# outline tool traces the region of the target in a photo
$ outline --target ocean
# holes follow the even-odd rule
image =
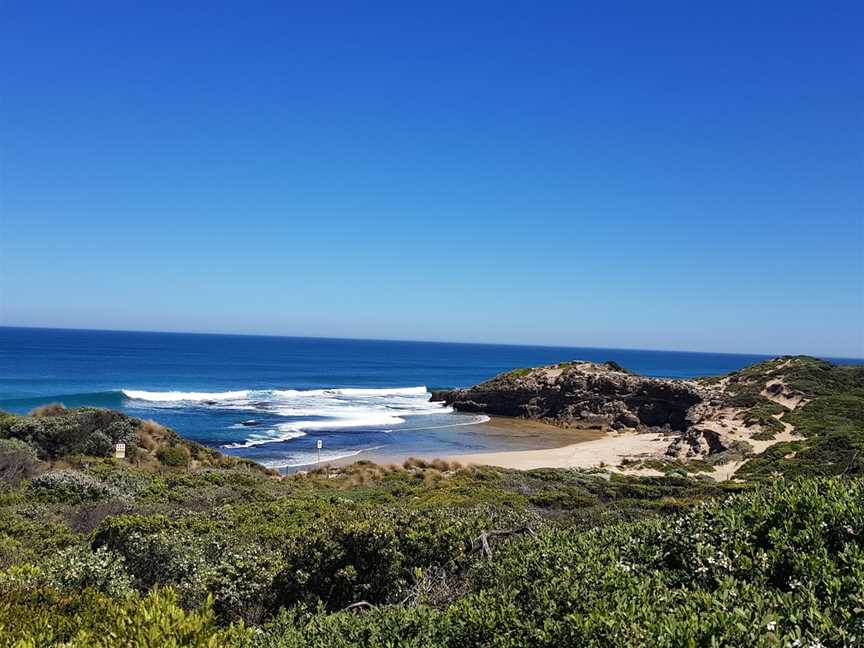
[[[485,429],[486,416],[457,413],[439,403],[429,402],[429,389],[470,386],[513,368],[573,360],[614,361],[634,372],[650,376],[684,378],[728,372],[764,360],[767,356],[610,349],[225,335],[72,330],[0,327],[0,409],[23,414],[39,404],[58,401],[69,407],[87,405],[113,408],[140,418],[156,420],[192,440],[280,469],[293,470],[318,461],[317,440],[322,441],[321,461],[357,456],[448,455],[518,448],[520,442]]]

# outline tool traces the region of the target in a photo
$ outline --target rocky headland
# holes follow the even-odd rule
[[[776,358],[723,376],[686,380],[653,378],[633,374],[613,362],[601,363],[576,361],[510,371],[471,388],[434,391],[432,399],[447,403],[459,411],[537,420],[567,428],[592,428],[606,430],[611,435],[652,434],[658,441],[657,452],[628,459],[703,460],[713,464],[740,463],[774,443],[798,439],[793,425],[784,419],[787,414],[801,408],[811,399],[836,368],[830,363],[804,356]]]

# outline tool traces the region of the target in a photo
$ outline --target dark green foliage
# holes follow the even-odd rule
[[[88,455],[102,457],[106,457],[112,454],[114,446],[112,439],[104,431],[98,430],[90,435],[81,445],[81,453]]]
[[[44,563],[45,577],[23,571],[0,575],[1,640],[26,636],[44,639],[40,645],[74,638],[77,646],[119,629],[133,637],[139,625],[180,638],[184,628],[197,627],[184,646],[211,639],[221,646],[560,646],[564,645],[637,646],[713,645],[780,646],[794,644],[855,645],[864,593],[864,484],[834,479],[775,485],[722,502],[679,508],[670,516],[579,531],[539,519],[478,509],[439,511],[427,517],[421,510],[330,500],[323,492],[315,500],[289,499],[225,510],[211,517],[111,517],[93,537],[93,553],[76,549]],[[448,592],[433,608],[407,603],[424,583],[434,564],[450,565],[451,580],[439,581]],[[470,541],[480,528],[515,528],[527,521],[533,532],[491,541],[492,559],[472,551]],[[173,581],[180,597],[140,599],[128,592],[128,572],[143,590]],[[626,491],[658,497],[671,482],[625,480]],[[262,632],[252,636],[238,626],[223,631],[215,620],[264,623]],[[380,606],[362,613],[338,611],[361,597]],[[532,479],[551,485],[563,476],[560,471],[539,471]],[[156,623],[142,606],[173,611]],[[51,566],[65,559],[72,567],[61,575]],[[157,572],[146,588],[139,579],[147,570]],[[112,598],[79,588],[84,585],[112,594]],[[148,557],[139,566],[129,562],[136,555]],[[184,613],[178,603],[201,611]]]
[[[121,442],[134,444],[136,421],[122,414],[108,410],[96,408],[79,408],[45,416],[14,417],[11,421],[4,422],[2,432],[4,436],[21,440],[34,447],[43,459],[54,459],[71,454],[86,454],[89,449],[101,449],[104,445],[104,439],[109,439],[111,444]],[[91,439],[96,434],[96,440]]]
[[[0,570],[18,564],[37,563],[56,554],[57,551],[78,543],[80,539],[64,524],[49,520],[37,520],[31,511],[25,510],[19,513],[14,505],[8,504],[0,509]]]
[[[630,371],[623,367],[615,361],[605,361],[605,365],[611,369],[611,370],[626,373],[631,373]]]
[[[163,465],[174,467],[184,467],[188,464],[190,456],[188,450],[182,446],[178,445],[173,445],[169,446],[164,446],[157,451],[156,456]]]
[[[645,468],[659,471],[670,476],[681,476],[686,477],[689,473],[712,472],[715,470],[714,465],[704,460],[693,460],[685,462],[679,460],[659,459],[650,459],[638,461],[627,461],[622,464],[629,468]]]
[[[762,398],[747,410],[744,414],[744,418],[745,424],[749,426],[758,424],[765,432],[772,433],[782,432],[784,428],[782,424],[775,416],[787,413],[788,409],[781,405],[765,398]]]
[[[22,480],[32,478],[37,472],[39,462],[35,449],[31,446],[17,439],[0,439],[0,481],[12,486],[19,484]]]
[[[851,433],[864,434],[864,388],[854,391],[837,395],[819,397],[787,415],[784,419],[795,426],[797,432],[809,436],[824,434]]]
[[[836,365],[826,361],[804,357],[784,370],[785,380],[789,386],[804,393],[807,397],[827,396],[838,393],[864,389],[864,365]]]
[[[861,631],[860,604],[864,595],[864,516],[861,485],[833,481],[780,486],[726,503],[699,508],[669,520],[620,526],[579,534],[552,530],[508,544],[492,561],[479,563],[470,571],[470,593],[442,609],[392,607],[376,609],[359,616],[349,613],[282,616],[270,629],[261,646],[572,646],[712,646],[856,645]]]
[[[76,503],[94,501],[107,498],[117,494],[114,490],[104,483],[87,474],[72,470],[49,471],[32,480],[30,488],[34,495],[41,501],[58,503]]]

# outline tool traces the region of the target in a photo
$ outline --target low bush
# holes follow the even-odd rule
[[[32,446],[17,439],[0,439],[0,480],[10,486],[17,486],[21,481],[34,477],[38,471],[39,461],[35,450]]]
[[[111,444],[123,442],[131,446],[135,441],[137,420],[111,410],[86,407],[85,408],[54,410],[47,414],[14,417],[12,421],[4,425],[3,433],[6,437],[19,439],[34,447],[42,459],[55,459],[66,455],[87,453],[88,448],[104,445],[104,437],[110,439]],[[98,434],[96,441],[90,441],[93,434]]]
[[[175,592],[157,590],[142,598],[135,597],[118,600],[88,588],[72,597],[51,587],[33,590],[18,590],[0,598],[0,644],[26,648],[61,645],[67,648],[113,648],[117,646],[213,648],[251,646],[252,633],[240,624],[224,628],[219,626],[211,602],[206,600],[198,610],[186,611],[180,606]]]
[[[61,590],[78,592],[88,588],[117,599],[121,599],[133,593],[132,580],[126,569],[123,557],[104,548],[91,551],[89,547],[77,545],[62,551],[48,561],[45,568],[45,574],[48,586]]]
[[[114,444],[111,438],[104,432],[97,430],[91,434],[88,438],[83,441],[81,445],[81,451],[83,454],[100,457],[106,457],[112,455],[114,448]]]
[[[170,445],[159,448],[156,455],[159,460],[163,465],[173,467],[184,467],[188,465],[190,457],[190,453],[185,447],[178,445]]]
[[[32,480],[30,487],[31,491],[42,501],[62,503],[77,503],[100,500],[111,497],[118,493],[98,480],[84,473],[73,470],[54,470],[43,474]]]

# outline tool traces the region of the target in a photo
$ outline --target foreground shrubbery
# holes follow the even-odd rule
[[[387,600],[361,611],[328,611],[307,600],[287,608],[254,633],[237,621],[229,628],[208,596],[189,612],[182,611],[181,600],[171,593],[154,593],[148,598],[123,594],[131,582],[96,577],[100,563],[111,574],[123,574],[124,564],[118,554],[97,550],[98,560],[83,565],[78,557],[71,581],[33,567],[7,570],[0,581],[3,593],[0,605],[4,641],[27,637],[38,646],[71,639],[74,645],[114,645],[106,637],[129,637],[128,645],[150,645],[138,637],[176,638],[177,645],[292,646],[530,646],[596,645],[609,646],[844,646],[861,645],[864,629],[864,489],[861,482],[824,479],[775,486],[696,507],[673,516],[582,531],[547,526],[491,545],[493,556],[470,559],[457,549],[452,579],[462,579],[458,591],[433,606],[421,598]],[[399,589],[388,550],[374,521],[357,521],[360,536],[332,538],[326,547],[311,539],[302,553],[310,569],[337,580],[346,576],[347,563],[322,564],[323,554],[353,546],[380,567],[378,573],[358,571],[352,576],[373,589],[378,578]],[[247,599],[242,575],[283,573],[291,555],[282,551],[275,563],[255,557],[232,557],[210,576],[235,590],[224,599]],[[116,522],[126,533],[137,524]],[[364,564],[360,554],[350,564]],[[439,584],[448,577],[437,573]]]

